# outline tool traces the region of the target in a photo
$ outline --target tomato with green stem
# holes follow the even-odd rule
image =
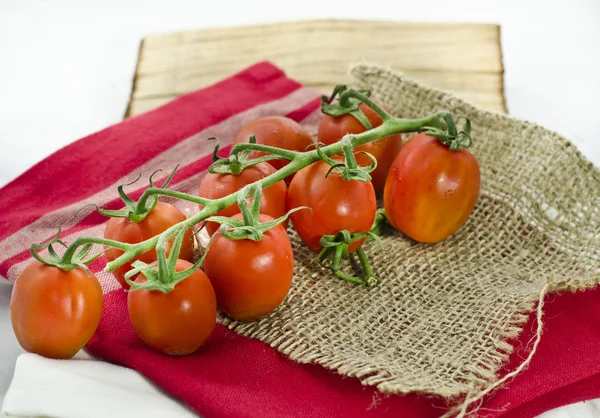
[[[334,169],[325,161],[319,161],[309,166],[304,168],[297,173],[289,187],[286,204],[288,210],[301,206],[307,206],[310,210],[299,211],[290,215],[293,224],[300,237],[310,250],[314,252],[320,252],[323,248],[321,244],[321,237],[329,235],[334,235],[343,230],[347,230],[351,233],[365,233],[369,232],[374,221],[376,213],[376,196],[372,183],[356,180],[346,180]],[[366,238],[351,242],[347,250],[351,253],[361,246]],[[342,161],[340,157],[336,157],[335,160]]]
[[[234,140],[235,143],[240,143],[249,142],[249,137],[254,136],[257,144],[272,146],[288,150],[302,152],[307,150],[314,142],[311,136],[306,132],[302,126],[295,121],[289,118],[280,116],[272,116],[254,120],[243,127],[237,134]],[[288,161],[280,159],[276,159],[268,161],[277,171],[289,163]],[[258,158],[267,154],[259,151],[254,151],[250,154],[250,158]],[[294,176],[291,175],[285,179],[288,184]]]
[[[101,287],[95,275],[81,265],[66,271],[56,266],[45,264],[37,260],[29,264],[18,277],[13,287],[10,307],[12,324],[17,340],[26,351],[55,359],[67,359],[72,357],[84,346],[94,333],[100,321],[103,305],[103,296]]]
[[[455,232],[466,222],[478,199],[480,188],[480,169],[476,158],[466,149],[458,145],[444,144],[437,138],[423,133],[412,137],[404,146],[393,162],[386,182],[384,194],[384,205],[387,218],[392,226],[418,242],[435,243],[445,239]]]
[[[177,207],[165,202],[157,202],[154,208],[140,220],[136,222],[128,217],[112,217],[108,222],[104,234],[106,239],[132,244],[139,243],[158,235],[175,225],[186,220],[186,216]],[[132,263],[137,260],[149,263],[157,260],[156,249],[151,249],[114,270],[113,274],[124,289],[129,289],[129,284],[125,281],[124,276],[131,268]],[[189,261],[193,259],[194,244],[193,231],[187,230],[182,242],[179,258]],[[111,247],[106,247],[105,256],[107,263],[113,261],[123,254],[122,250]],[[167,247],[171,247],[173,241],[170,240]]]
[[[254,321],[266,316],[278,307],[288,294],[293,276],[294,258],[288,235],[283,225],[280,224],[264,232],[262,239],[258,241],[247,239],[228,239],[219,230],[213,237],[208,250],[204,264],[205,271],[214,287],[219,307],[233,319],[241,321]],[[258,220],[262,223],[272,222],[274,218],[260,213]],[[243,220],[242,214],[233,215],[233,220]]]
[[[225,313],[235,320],[244,321],[257,320],[267,315],[277,308],[286,297],[292,281],[294,261],[291,245],[283,223],[291,213],[306,208],[297,208],[276,219],[260,212],[262,185],[256,184],[244,187],[237,196],[237,203],[241,212],[232,217],[214,216],[208,219],[220,223],[220,228],[211,238],[204,261],[204,269],[214,287],[218,304]],[[251,199],[250,208],[247,202]]]
[[[257,164],[245,167],[239,174],[227,173],[207,173],[202,180],[200,185],[199,196],[204,198],[213,199],[218,199],[227,196],[240,190],[246,186],[263,179],[277,171],[267,162],[262,162]],[[285,206],[285,201],[287,190],[286,183],[282,180],[274,184],[263,190],[260,202],[260,212],[277,219],[286,213]],[[240,212],[240,207],[236,204],[216,212],[214,216],[219,216],[230,217]],[[218,224],[211,222],[206,222],[206,231],[212,236],[218,228]],[[200,205],[201,210],[204,207]]]
[[[366,152],[374,156],[377,161],[377,166],[375,170],[371,172],[372,182],[376,192],[382,192],[384,188],[387,175],[394,159],[402,147],[402,137],[398,134],[388,136],[377,141],[368,143],[355,148],[355,152]],[[321,120],[318,132],[318,141],[327,145],[340,141],[347,134],[359,134],[368,130],[353,114],[347,113],[339,116],[332,116],[325,114]],[[357,107],[364,115],[372,127],[380,126],[383,122],[380,116],[370,107],[363,103]],[[368,166],[371,162],[370,158],[363,154],[357,154],[356,159],[359,166]]]
[[[144,342],[158,352],[170,355],[186,355],[192,353],[202,346],[212,333],[216,325],[216,299],[214,290],[206,275],[201,269],[196,269],[193,273],[177,283],[167,292],[156,289],[141,289],[129,291],[127,300],[129,317],[136,333]],[[193,265],[185,260],[178,259],[176,263],[175,272],[181,272],[190,269]],[[141,272],[133,281],[135,284],[143,286],[147,279]]]

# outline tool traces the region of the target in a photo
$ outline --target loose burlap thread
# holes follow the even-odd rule
[[[523,369],[534,354],[542,332],[542,302],[546,292],[582,290],[596,285],[600,278],[600,172],[584,158],[570,141],[538,125],[480,109],[446,92],[424,86],[386,68],[363,63],[353,67],[351,71],[360,86],[371,89],[375,97],[394,114],[408,118],[418,118],[443,109],[472,120],[474,142],[471,150],[480,163],[482,181],[480,198],[469,220],[460,230],[443,242],[433,245],[419,244],[394,231],[389,231],[382,237],[383,249],[372,241],[365,248],[380,284],[370,290],[343,281],[319,266],[315,256],[303,246],[295,233],[291,230],[295,259],[295,275],[290,293],[279,309],[259,322],[241,323],[222,318],[223,322],[240,334],[262,340],[298,362],[317,363],[390,393],[420,392],[445,397],[451,402],[464,401],[447,414],[463,415],[486,394]],[[508,342],[518,336],[537,302],[538,331],[529,356],[518,369],[501,379],[498,373],[514,348]]]

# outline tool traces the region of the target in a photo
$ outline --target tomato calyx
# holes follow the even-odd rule
[[[208,172],[212,174],[228,174],[239,175],[243,170],[247,168],[263,162],[267,162],[273,160],[292,160],[296,154],[295,152],[264,145],[256,144],[256,137],[251,135],[248,143],[241,143],[236,145],[231,151],[229,157],[219,157],[218,153],[220,146],[219,138],[213,137],[208,138],[208,140],[215,140],[216,144],[212,152],[213,164],[208,168]],[[269,153],[267,155],[257,158],[250,158],[252,151],[260,151]]]
[[[321,238],[320,243],[323,248],[318,256],[318,260],[321,266],[329,268],[338,277],[356,284],[363,285],[369,288],[374,287],[377,283],[377,279],[374,275],[362,246],[356,249],[356,253],[359,259],[363,273],[361,277],[357,277],[344,273],[339,270],[341,260],[350,258],[350,254],[348,249],[350,244],[364,238],[372,238],[381,246],[383,245],[379,236],[386,221],[385,211],[382,209],[378,209],[373,223],[369,232],[361,232],[352,234],[349,230],[343,230],[334,235],[326,235]],[[332,260],[330,265],[325,265],[325,260],[332,255]]]
[[[297,211],[310,208],[303,206],[292,209],[282,216],[269,222],[260,222],[259,218],[262,189],[261,184],[251,184],[241,189],[238,195],[238,199],[237,203],[240,209],[242,216],[242,220],[221,216],[212,216],[205,220],[208,222],[215,222],[221,224],[219,231],[226,239],[237,240],[248,239],[254,241],[262,241],[265,232],[281,224],[287,220],[289,215]],[[248,207],[248,199],[251,199],[251,203]]]
[[[356,118],[364,127],[367,131],[373,128],[372,124],[360,108],[360,104],[365,103],[361,98],[368,98],[371,94],[370,90],[351,90],[345,85],[336,85],[330,97],[323,95],[321,97],[321,109],[322,113],[335,117],[338,117],[346,114],[350,114]],[[338,101],[334,102],[337,95]]]
[[[30,249],[30,253],[33,258],[42,263],[59,268],[64,271],[69,271],[79,267],[89,272],[87,265],[95,260],[103,254],[99,253],[88,257],[93,245],[92,243],[83,244],[78,251],[70,255],[68,251],[62,256],[57,254],[53,246],[54,244],[58,244],[68,248],[68,247],[59,237],[62,229],[59,227],[56,235],[45,243],[31,245]],[[48,255],[45,259],[37,252],[46,248],[48,249]]]
[[[378,240],[380,235],[384,232],[384,226],[388,226],[387,219],[384,208],[380,208],[376,210],[376,215],[370,231],[372,234],[376,236]]]
[[[131,286],[128,291],[145,290],[152,290],[159,291],[163,293],[170,293],[175,287],[179,283],[191,275],[202,265],[204,258],[200,259],[189,268],[178,272],[176,269],[178,259],[186,229],[182,228],[177,234],[167,257],[163,248],[161,249],[157,248],[157,261],[153,263],[148,264],[142,261],[137,260],[132,263],[132,269],[126,273],[124,277],[126,282]],[[132,278],[139,274],[145,275],[146,281],[142,282],[133,281]]]
[[[418,131],[429,136],[435,137],[445,145],[449,147],[450,150],[465,149],[469,148],[472,144],[471,129],[471,124],[469,119],[465,117],[456,118],[456,122],[451,113],[446,113],[439,118],[437,122],[437,126],[426,126]],[[459,131],[456,123],[462,119],[464,120],[464,124],[463,129]]]
[[[105,216],[111,217],[126,218],[133,222],[139,223],[155,208],[158,202],[158,193],[147,198],[141,199],[137,202],[132,199],[125,193],[124,188],[137,182],[141,177],[141,173],[136,179],[129,183],[119,185],[117,189],[119,196],[125,205],[125,209],[119,210],[111,210],[103,209],[94,204],[85,206],[78,211],[75,216],[82,210],[89,206],[95,207],[96,211]],[[179,165],[177,165],[165,180],[162,185],[157,187],[154,182],[153,177],[162,170],[160,169],[153,172],[149,178],[150,190],[159,191],[165,191],[172,180]]]
[[[316,146],[317,153],[321,159],[327,163],[330,167],[326,174],[326,178],[334,171],[338,172],[345,181],[356,180],[364,182],[368,182],[373,179],[369,173],[377,168],[377,159],[371,154],[367,152],[361,151],[354,153],[352,143],[351,143],[354,138],[354,135],[346,135],[342,140],[342,148],[344,156],[344,161],[334,159],[328,156],[322,151],[320,146]],[[355,156],[357,154],[361,154],[365,155],[372,160],[372,164],[365,166],[358,166]]]
[[[324,267],[328,268],[338,277],[356,284],[363,285],[369,288],[373,287],[377,284],[377,280],[374,274],[362,247],[357,248],[356,250],[363,272],[360,278],[340,271],[340,264],[341,260],[350,258],[350,254],[348,249],[350,244],[369,237],[374,239],[381,244],[379,237],[373,231],[353,233],[347,230],[343,230],[334,235],[326,235],[321,238],[320,243],[323,248],[318,256],[319,263]],[[325,261],[332,255],[331,263],[326,266]]]

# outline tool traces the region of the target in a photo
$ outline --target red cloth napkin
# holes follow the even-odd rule
[[[285,76],[281,70],[264,61],[211,87],[182,97],[152,112],[130,119],[73,143],[39,163],[0,191],[0,275],[13,282],[29,260],[28,245],[51,238],[57,225],[63,225],[63,238],[70,243],[78,235],[101,235],[107,219],[94,213],[74,220],[72,215],[85,204],[94,203],[110,208],[120,208],[115,186],[133,180],[141,172],[146,179],[156,168],[170,170],[178,163],[183,163],[172,183],[177,189],[194,193],[210,162],[211,145],[204,140],[211,135],[219,136],[226,151],[238,129],[250,120],[269,115],[287,115],[314,131],[318,122],[318,95]],[[244,338],[219,325],[202,350],[189,357],[174,358],[152,352],[136,337],[127,319],[126,298],[111,275],[103,272],[104,263],[100,258],[91,267],[97,274],[105,292],[104,314],[98,330],[88,345],[89,351],[108,360],[138,370],[167,391],[180,398],[206,417],[367,416],[437,417],[445,411],[443,400],[414,394],[388,396],[361,385],[357,379],[343,377],[319,366],[296,364],[262,342]],[[477,416],[490,417],[531,417],[552,408],[581,400],[600,397],[600,333],[597,325],[600,319],[600,293],[596,290],[579,293],[547,296],[543,338],[529,368],[484,402]],[[534,321],[528,323],[506,370],[513,370],[530,351]],[[140,183],[127,189],[134,198],[140,195],[144,188]]]

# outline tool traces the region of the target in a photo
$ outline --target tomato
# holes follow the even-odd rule
[[[218,231],[214,236],[205,259],[204,266],[206,273],[214,287],[218,304],[231,318],[241,321],[250,321],[257,320],[267,315],[277,308],[287,295],[292,281],[294,264],[292,248],[284,226],[280,224],[264,233],[262,241],[254,241],[246,239],[238,240],[231,240],[224,237]],[[260,213],[259,218],[260,222],[268,222],[274,218]],[[242,219],[242,214],[237,214],[233,218]]]
[[[312,137],[303,129],[301,125],[289,118],[280,116],[272,116],[258,119],[246,125],[239,131],[234,140],[235,143],[248,142],[251,135],[255,136],[257,144],[267,145],[294,151],[305,152],[307,148],[314,143]],[[274,168],[278,170],[289,163],[285,160],[273,160],[269,162]],[[265,153],[255,151],[249,157],[256,158],[265,155]],[[285,179],[289,183],[293,177],[293,173]]]
[[[375,191],[379,193],[383,191],[387,175],[394,159],[402,147],[402,139],[400,135],[392,135],[376,141],[368,143],[354,149],[355,152],[362,151],[370,153],[376,158],[378,165],[376,169],[370,173]],[[318,132],[318,141],[328,145],[336,142],[340,140],[347,134],[358,134],[366,131],[366,129],[352,114],[346,114],[338,117],[324,115],[321,121]],[[382,119],[376,112],[366,105],[361,104],[360,109],[365,115],[374,128],[382,124]],[[372,164],[372,160],[364,154],[357,154],[356,159],[359,166],[367,166]]]
[[[286,206],[288,210],[296,207],[307,206],[313,210],[303,210],[292,213],[290,217],[300,237],[310,250],[318,253],[321,249],[320,240],[323,235],[333,235],[342,230],[348,230],[353,233],[370,231],[376,214],[376,196],[372,183],[355,180],[345,180],[336,171],[332,171],[327,178],[325,176],[330,167],[325,161],[319,161],[298,172],[289,187]],[[363,244],[364,239],[353,243],[348,247],[351,253]]]
[[[94,333],[100,321],[103,305],[103,296],[101,287],[96,277],[91,273],[80,267],[67,271],[33,260],[18,277],[13,287],[10,307],[12,324],[17,340],[26,351],[50,358],[61,359],[71,358],[84,346]]]
[[[200,187],[199,196],[204,198],[217,199],[227,196],[241,189],[245,186],[262,179],[277,171],[268,163],[264,162],[246,168],[239,175],[229,174],[217,174],[207,173],[202,180]],[[275,218],[285,215],[285,200],[287,189],[286,183],[282,180],[261,191],[262,192],[260,212]],[[221,216],[230,217],[240,212],[239,206],[237,204],[221,210],[214,214],[214,216]],[[206,226],[207,232],[212,236],[219,226],[219,224],[207,221]]]
[[[202,270],[199,269],[176,285],[170,293],[164,293],[158,290],[135,290],[128,293],[128,309],[130,320],[137,335],[148,345],[158,352],[171,355],[185,355],[194,352],[204,343],[214,330],[216,323],[216,302],[215,293],[209,280]],[[181,271],[193,266],[190,262],[179,259],[176,265],[176,271]],[[143,274],[139,274],[135,280],[136,284],[147,281]]]
[[[417,241],[431,243],[442,241],[460,228],[467,220],[477,201],[480,188],[480,169],[476,158],[466,149],[451,150],[437,139],[423,134],[419,134],[410,139],[404,146],[394,161],[387,179],[384,194],[384,205],[387,218],[393,227]]]
[[[133,244],[141,242],[160,234],[174,225],[185,220],[185,216],[179,209],[172,205],[164,202],[158,202],[155,208],[140,222],[133,222],[127,218],[111,218],[108,222],[104,234],[105,239],[115,240],[120,242]],[[136,260],[140,260],[149,264],[157,260],[155,248],[127,262],[112,273],[124,289],[129,289],[129,286],[123,277],[131,268],[131,263]],[[180,251],[179,258],[192,261],[193,257],[194,241],[191,228],[185,234]],[[107,262],[113,261],[124,253],[122,250],[106,247],[105,257]],[[167,254],[173,242],[171,239],[167,248]]]

